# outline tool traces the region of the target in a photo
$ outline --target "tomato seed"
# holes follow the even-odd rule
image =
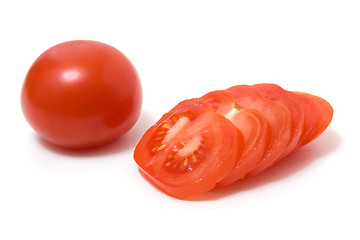
[[[160,146],[157,150],[158,151],[162,150],[166,148],[166,144],[164,144]]]

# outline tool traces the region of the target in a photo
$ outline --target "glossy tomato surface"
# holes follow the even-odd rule
[[[134,67],[127,57],[114,47],[100,42],[84,40],[78,40],[61,43],[47,50],[37,58],[30,68],[26,76],[21,93],[21,103],[23,112],[28,122],[37,133],[49,142],[62,147],[71,148],[86,148],[98,146],[115,140],[129,130],[136,122],[140,114],[142,102],[142,92],[140,80]]]

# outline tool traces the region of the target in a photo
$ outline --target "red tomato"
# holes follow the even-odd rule
[[[61,43],[49,49],[39,56],[29,69],[24,82],[21,95],[21,104],[26,119],[36,132],[49,142],[62,147],[71,148],[87,148],[101,145],[116,139],[125,133],[134,125],[138,118],[141,110],[142,98],[141,84],[137,72],[129,60],[118,50],[106,44],[94,41],[81,40]]]
[[[271,134],[266,118],[261,113],[254,109],[241,109],[234,101],[229,92],[222,90],[218,90],[209,93],[201,97],[201,99],[211,104],[216,112],[224,116],[228,119],[237,127],[244,137],[244,149],[243,153],[239,158],[233,170],[221,181],[216,185],[220,186],[224,186],[241,179],[244,178],[247,173],[255,167],[258,162],[263,159],[264,152],[269,142],[269,138]]]
[[[241,134],[233,124],[224,117],[214,112],[211,106],[198,99],[190,99],[180,103],[167,113],[153,126],[147,131],[137,145],[134,152],[134,159],[140,168],[140,172],[153,184],[158,188],[169,195],[182,199],[211,190],[220,181],[232,171],[243,148],[243,142]]]

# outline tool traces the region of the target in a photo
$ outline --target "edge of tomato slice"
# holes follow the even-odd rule
[[[233,97],[238,106],[245,109],[254,109],[260,112],[264,115],[270,126],[271,130],[271,135],[270,142],[266,150],[263,159],[259,162],[257,164],[254,169],[249,172],[246,176],[247,177],[255,176],[269,167],[279,160],[284,152],[285,147],[287,146],[290,140],[291,118],[289,110],[282,104],[276,101],[264,98],[258,93],[255,90],[252,86],[246,85],[238,85],[226,89]]]
[[[134,158],[140,169],[140,173],[151,183],[159,189],[169,195],[180,199],[184,199],[210,190],[215,187],[217,183],[227,176],[234,167],[242,151],[244,142],[241,134],[235,126],[226,118],[220,115],[215,113],[210,105],[199,99],[189,99],[180,103],[162,117],[156,124],[146,131],[144,135],[137,145],[134,152]]]
[[[269,138],[271,134],[267,121],[263,115],[258,111],[254,109],[242,109],[238,107],[229,92],[222,90],[218,90],[207,93],[200,98],[212,105],[216,113],[222,115],[228,119],[237,127],[244,137],[244,149],[243,153],[239,158],[233,170],[221,181],[216,185],[221,186],[228,185],[236,181],[244,178],[246,174],[254,168],[258,162],[262,160],[266,148],[269,142]]]
[[[303,104],[303,108],[306,113],[304,121],[304,132],[301,137],[298,146],[299,147],[303,146],[307,144],[312,141],[319,136],[324,132],[331,122],[333,117],[334,111],[331,105],[324,99],[318,96],[307,93],[294,91],[293,93],[300,99],[302,100]]]
[[[304,111],[298,99],[298,96],[294,93],[286,90],[279,86],[275,84],[265,83],[261,83],[263,84],[258,84],[252,85],[256,92],[262,95],[264,98],[276,101],[284,105],[289,110],[291,117],[291,125],[290,140],[287,146],[285,147],[284,152],[281,158],[286,156],[296,148],[299,142],[304,126]]]

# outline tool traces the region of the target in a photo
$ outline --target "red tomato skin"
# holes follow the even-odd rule
[[[102,145],[116,139],[128,131],[135,123],[140,115],[142,103],[142,92],[140,80],[135,68],[125,55],[111,46],[100,42],[84,40],[79,40],[61,43],[47,50],[37,58],[30,68],[25,78],[21,94],[21,105],[25,118],[35,131],[46,140],[58,146],[68,148],[88,148]]]

